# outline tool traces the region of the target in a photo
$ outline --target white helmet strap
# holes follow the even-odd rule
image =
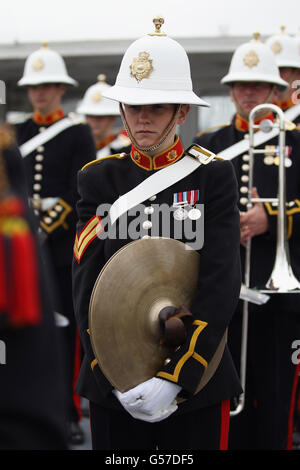
[[[174,115],[166,129],[163,131],[159,140],[157,143],[150,147],[140,147],[132,135],[131,131],[127,122],[122,104],[122,103],[119,104],[120,108],[120,112],[123,123],[123,124],[128,135],[135,148],[141,151],[146,152],[153,151],[160,147],[162,144],[166,139],[170,133],[177,121],[178,116],[181,109],[181,104],[176,104],[176,109],[174,113]]]

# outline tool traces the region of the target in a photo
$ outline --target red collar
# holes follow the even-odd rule
[[[278,106],[284,111],[288,109],[289,109],[295,105],[293,102],[291,97],[290,96],[287,100],[275,102],[273,103]]]
[[[35,123],[41,125],[48,125],[52,124],[56,122],[64,117],[64,113],[62,109],[60,107],[59,109],[53,112],[46,115],[42,115],[38,110],[35,110],[32,118]]]
[[[131,158],[134,163],[146,170],[157,170],[167,166],[175,162],[180,159],[184,151],[180,138],[177,135],[174,144],[162,152],[152,157],[141,151],[136,149],[132,144],[131,151]]]
[[[235,117],[235,128],[240,131],[243,132],[247,132],[249,129],[249,121],[244,118],[237,113]],[[255,119],[255,124],[259,124],[262,120],[266,119],[270,119],[273,123],[274,119],[274,115],[271,112],[266,115],[256,120]]]
[[[114,140],[115,140],[115,136],[114,135],[110,135],[110,136],[106,138],[96,142],[96,149],[99,150],[105,147],[109,144]]]

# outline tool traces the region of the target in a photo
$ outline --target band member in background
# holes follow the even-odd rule
[[[281,26],[281,34],[275,34],[267,39],[266,43],[270,48],[274,55],[281,77],[290,84],[286,90],[279,91],[276,103],[284,111],[291,110],[292,114],[289,121],[295,122],[299,128],[300,124],[300,109],[299,100],[300,96],[299,92],[300,78],[300,63],[299,40],[295,37],[291,36],[285,32],[285,27]]]
[[[101,74],[98,77],[98,82],[87,89],[82,100],[77,107],[77,113],[85,115],[86,122],[90,125],[97,151],[97,159],[110,155],[129,151],[131,143],[124,130],[116,130],[115,127],[117,120],[120,115],[119,107],[117,103],[104,97],[103,92],[111,86],[107,84],[105,75]]]
[[[49,288],[49,278],[42,259],[36,234],[36,226],[34,217],[28,205],[28,196],[22,159],[15,142],[15,137],[11,129],[1,125],[0,130],[0,305],[0,376],[1,387],[0,414],[0,450],[67,450],[67,441],[65,407],[65,390],[63,384],[63,372],[60,347]]]
[[[71,272],[72,250],[77,219],[75,205],[78,198],[77,187],[77,173],[82,166],[95,158],[95,149],[89,126],[83,123],[74,115],[65,116],[62,107],[62,99],[68,85],[76,85],[75,81],[68,75],[64,61],[60,55],[45,44],[40,49],[29,55],[25,63],[23,76],[17,84],[27,88],[28,96],[33,109],[33,115],[24,122],[16,125],[17,139],[24,162],[29,194],[33,209],[39,221],[40,238],[43,239],[48,251],[61,304],[56,306],[56,310],[69,319],[69,326],[61,330],[64,340],[65,350],[61,359],[66,363],[66,385],[68,389],[68,415],[70,443],[74,444],[83,442],[83,434],[79,424],[81,414],[79,397],[73,393],[74,374],[77,375],[80,352],[73,307],[71,288]]]
[[[273,294],[265,305],[249,304],[249,320],[247,342],[247,369],[244,411],[231,418],[229,449],[288,449],[292,448],[293,411],[295,400],[295,389],[298,379],[299,366],[292,361],[292,345],[295,338],[299,338],[299,323],[300,297],[296,294]],[[228,73],[220,82],[228,85],[231,98],[235,104],[236,112],[231,123],[213,132],[200,132],[195,140],[199,145],[210,149],[218,155],[231,159],[239,185],[239,200],[241,239],[241,255],[243,270],[245,269],[245,248],[251,239],[250,287],[262,288],[267,282],[273,268],[276,250],[278,205],[276,202],[254,202],[247,212],[249,176],[249,125],[248,120],[250,111],[257,105],[265,103],[272,103],[278,99],[278,89],[284,90],[289,86],[280,76],[274,56],[268,46],[260,42],[258,36],[255,32],[254,39],[238,47],[233,55]],[[291,258],[291,265],[296,277],[300,279],[300,256],[299,245],[300,215],[299,192],[300,161],[299,157],[300,147],[299,131],[286,131],[286,144],[285,151],[288,239]],[[277,198],[278,190],[278,139],[269,140],[266,132],[265,137],[264,153],[254,157],[254,180],[251,197]],[[229,346],[234,358],[236,366],[240,367],[242,328],[242,302],[240,302],[229,329]],[[272,110],[266,108],[256,119],[257,125],[264,119],[275,120]],[[286,122],[287,129],[291,129],[290,122]]]
[[[155,18],[156,31],[136,41],[125,52],[115,85],[105,92],[105,96],[122,104],[122,120],[132,143],[131,153],[114,155],[87,165],[80,171],[78,183],[81,198],[77,206],[79,219],[74,250],[73,273],[73,289],[76,316],[85,354],[77,386],[78,392],[89,400],[93,449],[226,449],[229,418],[229,400],[242,390],[228,348],[224,349],[217,371],[200,392],[195,394],[196,389],[212,358],[229,323],[240,293],[239,218],[237,207],[237,189],[232,165],[214,158],[212,154],[198,154],[199,158],[186,156],[180,139],[176,133],[177,127],[184,123],[191,105],[208,106],[193,92],[188,57],[182,46],[161,32],[162,19]],[[195,206],[204,203],[205,217],[205,241],[202,248],[198,247],[201,259],[201,266],[195,299],[189,311],[195,320],[186,329],[186,339],[153,377],[123,394],[108,381],[94,355],[89,332],[88,312],[91,293],[100,270],[117,251],[132,240],[129,233],[123,240],[112,236],[102,239],[99,235],[106,230],[96,212],[100,204],[113,204],[119,197],[136,188],[140,189],[140,197],[144,207],[145,221],[138,227],[138,238],[151,237],[155,233],[162,238],[163,222],[154,223],[157,204],[168,205],[171,225],[169,238],[175,238],[175,228],[189,218],[200,219],[201,213]],[[150,197],[144,193],[150,175],[158,182],[162,171],[168,172],[163,179],[163,188],[158,189],[157,182],[152,183],[152,193]],[[184,194],[194,194],[193,202],[187,198],[185,208],[176,209],[173,216],[171,210],[177,199],[184,201]],[[175,183],[167,175],[183,164]],[[195,171],[186,173],[188,163],[196,164]],[[188,244],[187,235],[182,233],[180,241]],[[177,397],[185,397],[184,403],[176,404]],[[134,218],[129,215],[128,224]]]
[[[285,32],[285,27],[281,26],[281,34],[276,34],[268,38],[266,42],[274,54],[279,70],[281,77],[289,83],[289,88],[281,92],[279,92],[277,101],[275,102],[283,111],[287,111],[290,113],[289,120],[296,124],[300,130],[300,106],[299,102],[300,94],[299,90],[300,82],[300,46],[299,37],[295,36],[296,37],[291,36]],[[300,386],[298,382],[296,402],[294,426],[296,431],[294,435],[293,442],[297,441],[298,445],[300,444]]]

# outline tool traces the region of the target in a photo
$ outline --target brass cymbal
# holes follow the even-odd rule
[[[189,308],[196,292],[199,268],[200,256],[196,251],[186,248],[185,244],[177,240],[164,238],[149,238],[134,241],[126,245],[113,255],[101,271],[95,283],[90,302],[89,311],[89,328],[92,347],[96,358],[102,371],[111,384],[121,392],[127,391],[140,383],[153,377],[163,365],[165,360],[172,351],[161,343],[161,332],[158,316],[160,311],[163,307],[184,305]]]

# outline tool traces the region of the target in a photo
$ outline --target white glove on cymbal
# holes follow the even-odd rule
[[[154,416],[158,411],[168,409],[171,404],[176,404],[175,398],[182,388],[178,385],[173,383],[156,377],[154,377],[123,393],[116,390],[114,392],[115,395],[126,409],[135,412],[139,412]]]
[[[160,410],[159,411],[152,415],[151,415],[137,411],[133,411],[129,409],[125,408],[125,409],[133,418],[151,423],[153,423],[161,421],[167,418],[173,413],[177,410],[178,406],[174,403],[170,405],[168,409],[164,409]]]

